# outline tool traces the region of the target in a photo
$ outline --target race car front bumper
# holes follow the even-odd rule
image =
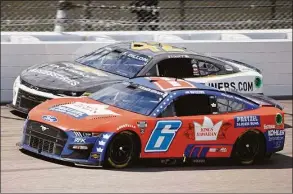
[[[46,124],[30,120],[25,122],[22,139],[18,145],[19,149],[24,150],[49,158],[57,160],[62,161],[73,163],[77,165],[96,166],[102,166],[104,159],[107,145],[114,133],[99,133],[98,135],[92,136],[90,132],[85,133],[73,131],[64,131],[55,127]]]
[[[38,90],[37,91],[37,87],[27,84],[29,83],[23,84],[26,82],[21,81],[20,77],[17,77],[15,81],[13,87],[13,98],[12,103],[8,105],[8,107],[15,110],[26,114],[32,109],[36,106],[47,100],[49,100],[55,98],[60,98],[63,96],[58,96],[51,93],[45,92]]]

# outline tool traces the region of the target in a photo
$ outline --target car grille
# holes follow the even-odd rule
[[[59,95],[72,96],[80,96],[85,92],[77,92],[65,91],[55,90],[43,88],[35,86],[29,83],[24,81],[25,80],[21,80],[21,84],[24,85],[29,88],[39,91],[47,93],[50,93],[54,95],[61,96]],[[75,93],[75,95],[72,94]]]
[[[17,106],[21,108],[25,109],[29,111],[30,110],[41,103],[49,99],[50,98],[43,97],[29,93],[21,89],[19,89],[17,98],[16,105]]]
[[[39,153],[44,152],[51,154],[59,155],[60,156],[63,149],[67,141],[67,134],[63,131],[57,128],[53,127],[49,125],[34,121],[28,121],[25,134],[24,143],[24,144],[29,146],[38,150]]]

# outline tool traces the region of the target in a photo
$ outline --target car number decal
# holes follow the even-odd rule
[[[179,120],[171,120],[169,121],[158,121],[149,139],[145,148],[145,152],[167,152],[177,132],[180,128],[182,124],[183,123]]]
[[[178,89],[189,88],[195,88],[195,86],[183,80],[177,80],[169,78],[161,78],[156,82],[153,83],[156,84],[160,89],[165,91],[168,90]]]

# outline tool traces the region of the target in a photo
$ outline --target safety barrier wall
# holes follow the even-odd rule
[[[122,41],[158,41],[163,43],[167,43],[179,46],[183,46],[196,52],[205,53],[209,55],[226,57],[244,62],[252,65],[258,68],[262,71],[264,78],[264,94],[270,96],[292,96],[292,29],[288,30],[260,30],[256,31],[252,30],[230,31],[205,31],[141,32],[71,32],[64,33],[44,32],[1,32],[1,103],[6,103],[12,101],[12,89],[14,80],[22,71],[30,66],[41,63],[63,60],[72,60],[82,55],[109,44]]]

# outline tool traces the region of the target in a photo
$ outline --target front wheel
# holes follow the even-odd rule
[[[249,131],[239,137],[234,146],[233,152],[232,155],[233,159],[239,164],[244,165],[249,165],[263,160],[264,159],[265,149],[265,142],[260,132],[253,131]]]
[[[138,147],[135,140],[134,134],[130,133],[132,132],[122,132],[113,137],[108,147],[105,159],[105,167],[116,168],[122,168],[129,167],[138,157]]]

